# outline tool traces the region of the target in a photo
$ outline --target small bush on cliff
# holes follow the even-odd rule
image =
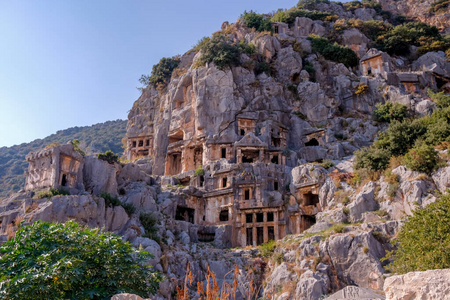
[[[104,153],[99,153],[97,156],[98,159],[103,160],[109,163],[110,164],[119,163],[119,159],[118,155],[114,154],[111,150],[108,150]]]
[[[99,196],[105,200],[105,206],[108,207],[120,206],[121,204],[120,200],[116,197],[114,197],[110,194],[106,192],[102,192]]]
[[[373,116],[374,120],[381,122],[389,122],[393,120],[401,121],[406,118],[407,114],[407,107],[404,105],[398,103],[386,102],[385,104],[381,104],[381,103],[376,104],[376,110],[373,112]]]
[[[139,217],[139,219],[146,232],[143,236],[158,241],[159,237],[157,233],[158,229],[156,223],[157,225],[157,220],[155,216],[151,213],[141,213]]]
[[[71,143],[73,146],[75,151],[79,153],[80,155],[84,156],[87,154],[79,147],[80,141],[77,139],[73,139],[71,142]]]
[[[311,35],[307,38],[311,41],[311,44],[313,51],[317,52],[324,56],[326,60],[331,60],[335,62],[342,63],[348,67],[355,67],[359,61],[357,56],[355,52],[349,48],[341,46],[336,43],[332,44],[325,38],[320,37],[316,35]]]
[[[145,297],[157,291],[161,276],[156,272],[150,270],[144,263],[150,257],[149,253],[135,250],[119,236],[96,229],[84,228],[72,221],[62,224],[37,221],[32,225],[19,228],[15,237],[0,247],[0,294],[2,299],[109,299],[112,295],[124,292],[133,293]]]
[[[429,51],[433,51],[444,50],[448,48],[448,44],[439,33],[439,30],[434,26],[419,22],[409,22],[395,27],[382,38],[381,43],[381,48],[390,54],[399,55],[405,55],[409,54],[409,46],[412,45],[419,47],[419,54],[421,55]]]
[[[332,21],[336,20],[338,18],[337,16],[327,12],[312,10],[299,9],[295,7],[287,10],[281,10],[277,11],[271,19],[272,22],[282,22],[286,23],[290,26],[294,25],[296,17],[304,17],[309,18],[313,20]]]
[[[356,151],[355,152],[355,159],[354,163],[355,169],[366,169],[372,171],[376,171],[385,169],[388,166],[391,155],[389,151],[385,149],[380,149],[373,147],[366,148]]]
[[[388,266],[389,271],[401,274],[414,271],[423,271],[431,269],[441,269],[450,268],[450,195],[441,196],[436,202],[430,204],[424,208],[416,210],[413,216],[410,216],[399,233],[396,241],[398,245],[397,251],[389,252],[385,259],[393,259],[393,263]]]
[[[146,86],[149,85],[153,85],[156,89],[156,87],[160,86],[164,87],[167,83],[171,76],[173,71],[178,65],[180,61],[179,57],[164,58],[165,57],[160,60],[158,64],[154,65],[152,69],[152,73],[150,76],[146,75],[142,75],[140,79],[140,83]]]
[[[297,8],[302,9],[306,9],[311,10],[316,9],[316,6],[321,3],[329,4],[331,2],[328,0],[300,0],[297,4]]]
[[[272,30],[272,26],[269,18],[265,18],[262,14],[258,14],[255,12],[251,10],[250,12],[244,11],[244,13],[239,17],[243,20],[244,20],[248,28],[253,28],[260,32],[265,31],[270,31]]]
[[[434,93],[430,88],[427,92],[433,102],[435,102],[438,107],[443,109],[449,107],[450,107],[450,96],[449,94],[445,94],[443,91],[438,93]],[[449,55],[450,53],[450,47],[449,49]]]
[[[56,196],[62,196],[69,195],[69,191],[66,190],[61,188],[62,189],[57,189],[51,188],[47,191],[42,191],[38,193],[37,192],[36,198],[39,199],[46,198],[50,198]]]
[[[423,142],[419,142],[417,145],[410,149],[404,157],[404,162],[407,167],[414,171],[426,173],[430,173],[438,167],[439,160],[438,153],[433,146],[428,145]]]
[[[200,64],[210,63],[214,63],[217,68],[221,70],[225,69],[227,67],[237,66],[240,61],[240,54],[239,47],[231,43],[225,36],[217,34],[210,39],[206,41],[202,44],[200,50],[203,52],[199,60]]]

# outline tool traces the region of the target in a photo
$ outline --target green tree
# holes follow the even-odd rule
[[[414,120],[413,121],[406,119],[405,121],[399,122],[395,120],[391,122],[387,130],[379,135],[379,138],[374,144],[376,148],[388,150],[391,155],[395,156],[404,155],[414,144],[417,139],[425,134],[427,129],[426,127],[420,119]]]
[[[383,170],[388,166],[391,155],[389,151],[385,149],[381,149],[373,147],[368,147],[370,148],[366,148],[356,151],[355,152],[355,159],[354,163],[355,169],[366,169],[372,171]]]
[[[430,88],[427,92],[431,99],[435,102],[438,107],[443,109],[444,108],[450,107],[450,96],[449,94],[445,94],[444,91],[438,93],[434,93]],[[450,47],[449,50],[450,52]]]
[[[180,61],[179,57],[175,57],[167,58],[163,57],[157,64],[153,66],[152,70],[152,74],[150,76],[146,75],[142,75],[139,81],[145,86],[149,85],[153,85],[155,87],[161,86],[165,86],[170,78],[174,69],[177,67]]]
[[[99,153],[97,156],[97,158],[108,162],[110,164],[118,163],[119,162],[119,158],[118,155],[114,154],[111,150],[108,150],[104,153]]]
[[[342,63],[348,67],[353,67],[358,66],[359,60],[355,52],[349,48],[341,46],[336,43],[332,44],[325,38],[315,35],[311,35],[307,38],[311,41],[311,44],[313,51],[317,52],[324,56],[326,60],[331,60],[335,62]]]
[[[79,146],[80,142],[78,139],[73,139],[71,142],[73,146],[75,151],[76,151],[83,156],[87,155],[86,154]]]
[[[381,103],[376,104],[376,110],[374,111],[373,116],[376,121],[385,122],[389,122],[393,120],[401,121],[406,118],[407,114],[407,106],[398,103],[386,102],[385,104],[381,104]]]
[[[250,12],[244,11],[244,13],[239,17],[244,20],[248,28],[254,28],[258,31],[262,32],[263,31],[270,31],[272,30],[272,26],[269,18],[266,19],[262,14],[258,14],[255,12],[251,10]]]
[[[200,64],[210,63],[214,63],[218,69],[222,70],[228,67],[235,66],[239,64],[240,60],[240,52],[238,46],[232,44],[225,36],[216,34],[210,40],[206,41],[202,44],[200,49],[202,52],[200,59]]]
[[[133,293],[145,297],[157,291],[161,277],[159,273],[151,270],[145,265],[145,261],[150,257],[149,253],[136,250],[127,242],[123,241],[120,236],[97,229],[84,228],[72,221],[63,224],[38,221],[31,225],[19,228],[14,238],[0,246],[0,298],[9,300],[18,299],[108,299],[115,294],[125,292]]]
[[[399,233],[396,241],[398,245],[398,250],[388,253],[385,259],[393,259],[393,262],[387,268],[396,273],[402,274],[414,271],[423,271],[431,269],[441,269],[450,268],[450,195],[446,195],[440,197],[437,201],[421,209],[414,211],[414,215],[409,217]]]
[[[424,142],[419,142],[405,154],[404,158],[404,162],[407,167],[414,171],[426,173],[430,173],[438,167],[439,157],[437,152],[433,146],[425,144]]]

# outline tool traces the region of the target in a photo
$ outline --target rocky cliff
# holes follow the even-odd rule
[[[234,286],[238,299],[266,297],[272,299],[320,299],[347,287],[331,298],[340,299],[361,293],[370,298],[383,299],[387,262],[380,261],[393,246],[389,242],[401,229],[403,218],[435,201],[440,194],[448,193],[450,171],[448,147],[442,144],[439,149],[440,164],[426,174],[408,169],[399,158],[392,158],[387,172],[369,170],[355,171],[353,152],[371,145],[389,125],[389,120],[373,117],[384,102],[401,108],[401,118],[427,117],[445,104],[430,99],[427,90],[450,92],[450,64],[444,50],[447,42],[437,29],[423,24],[407,23],[395,31],[389,21],[396,20],[391,14],[386,14],[373,2],[342,4],[325,1],[300,1],[298,7],[269,16],[251,13],[232,24],[225,22],[219,31],[182,56],[161,61],[147,79],[140,97],[131,108],[128,118],[125,155],[130,162],[106,161],[57,148],[39,151],[28,156],[30,164],[26,191],[4,200],[0,206],[1,241],[11,238],[20,220],[64,221],[70,219],[92,227],[104,227],[154,254],[149,262],[166,276],[155,299],[170,299],[178,286],[184,286],[193,300],[199,297],[196,285],[184,285],[188,267],[202,287],[210,270],[215,273],[219,287]],[[403,3],[381,2],[382,9],[407,15]],[[69,190],[71,195],[58,196],[40,192],[49,188]],[[439,138],[448,139],[448,131],[439,131]],[[421,28],[424,39],[412,34]],[[406,37],[397,35],[397,31],[409,31]],[[391,111],[384,118],[397,118]],[[448,124],[447,118],[440,126],[445,129]],[[390,286],[388,295],[396,289]]]

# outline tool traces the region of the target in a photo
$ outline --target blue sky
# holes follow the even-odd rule
[[[85,126],[109,120],[126,119],[128,110],[139,96],[139,79],[141,74],[149,74],[153,65],[161,58],[185,53],[201,38],[219,30],[223,21],[234,22],[244,10],[254,10],[260,13],[270,12],[279,8],[291,8],[297,1],[234,0],[220,1],[195,0],[189,1],[117,0],[41,0],[22,0],[18,1],[0,0],[0,147],[29,142],[38,138],[43,138],[59,130],[75,126]]]

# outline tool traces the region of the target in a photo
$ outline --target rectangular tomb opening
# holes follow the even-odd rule
[[[266,227],[268,228],[268,238],[269,242],[271,240],[275,240],[275,235],[274,226],[270,226]]]
[[[228,221],[229,219],[229,214],[228,210],[221,210],[219,217],[219,220],[222,222]]]
[[[316,219],[315,216],[303,215],[301,215],[300,226],[300,231],[302,232],[308,229],[316,223]]]
[[[173,153],[168,155],[167,163],[169,164],[168,169],[168,174],[166,175],[175,175],[180,173],[181,171],[182,166],[181,161],[181,153],[179,152],[175,153]]]
[[[314,205],[314,206],[319,203],[319,196],[316,194],[314,194],[310,192],[309,193],[303,194],[303,205],[305,206],[309,206]]]
[[[257,162],[259,159],[259,150],[242,150],[242,163],[250,163]]]
[[[260,244],[264,243],[264,227],[257,227],[257,245],[262,245]]]
[[[177,220],[184,221],[192,223],[194,223],[195,210],[190,208],[181,206],[177,206],[175,219]]]
[[[246,228],[246,245],[251,246],[253,246],[253,229],[251,226],[250,228]]]

